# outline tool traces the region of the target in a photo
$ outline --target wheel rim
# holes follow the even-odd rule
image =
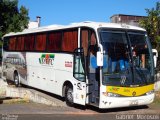
[[[15,75],[15,79],[14,82],[15,80],[15,85],[18,85],[19,84],[19,80],[17,75]]]
[[[72,89],[68,89],[67,94],[67,98],[69,102],[73,102],[73,90]]]

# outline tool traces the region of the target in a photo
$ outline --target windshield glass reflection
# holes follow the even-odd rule
[[[125,85],[139,85],[146,84],[152,82],[153,82],[151,78],[151,67],[152,67],[148,46],[146,40],[145,34],[141,34],[134,32],[128,32],[128,33],[120,31],[112,31],[104,30],[100,32],[102,44],[104,48],[104,60],[103,73],[104,77],[103,80],[103,84],[127,86]]]

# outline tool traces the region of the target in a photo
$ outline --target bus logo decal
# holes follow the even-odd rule
[[[134,96],[136,96],[136,92],[135,91],[131,94]]]
[[[121,84],[124,84],[126,80],[126,76],[124,75],[122,76],[121,77]]]
[[[42,54],[40,58],[39,59],[39,63],[43,65],[53,65],[55,55],[53,54]]]

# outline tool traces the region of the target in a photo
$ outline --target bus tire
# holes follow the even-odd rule
[[[18,73],[14,73],[14,85],[17,87],[19,87],[20,82],[19,84],[19,78]]]
[[[73,107],[74,103],[73,102],[73,88],[70,86],[66,86],[65,93],[65,100],[67,105]]]

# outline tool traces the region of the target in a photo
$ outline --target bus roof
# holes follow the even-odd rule
[[[89,27],[94,29],[103,28],[112,28],[127,29],[136,30],[145,31],[145,29],[135,26],[133,26],[125,24],[110,23],[98,22],[87,21],[83,22],[77,23],[72,23],[69,25],[53,25],[41,27],[29,29],[26,29],[21,32],[15,32],[17,33],[12,32],[8,34],[4,35],[4,37],[18,35],[20,35],[34,33],[43,32],[47,31],[58,30],[70,28],[81,27]]]

